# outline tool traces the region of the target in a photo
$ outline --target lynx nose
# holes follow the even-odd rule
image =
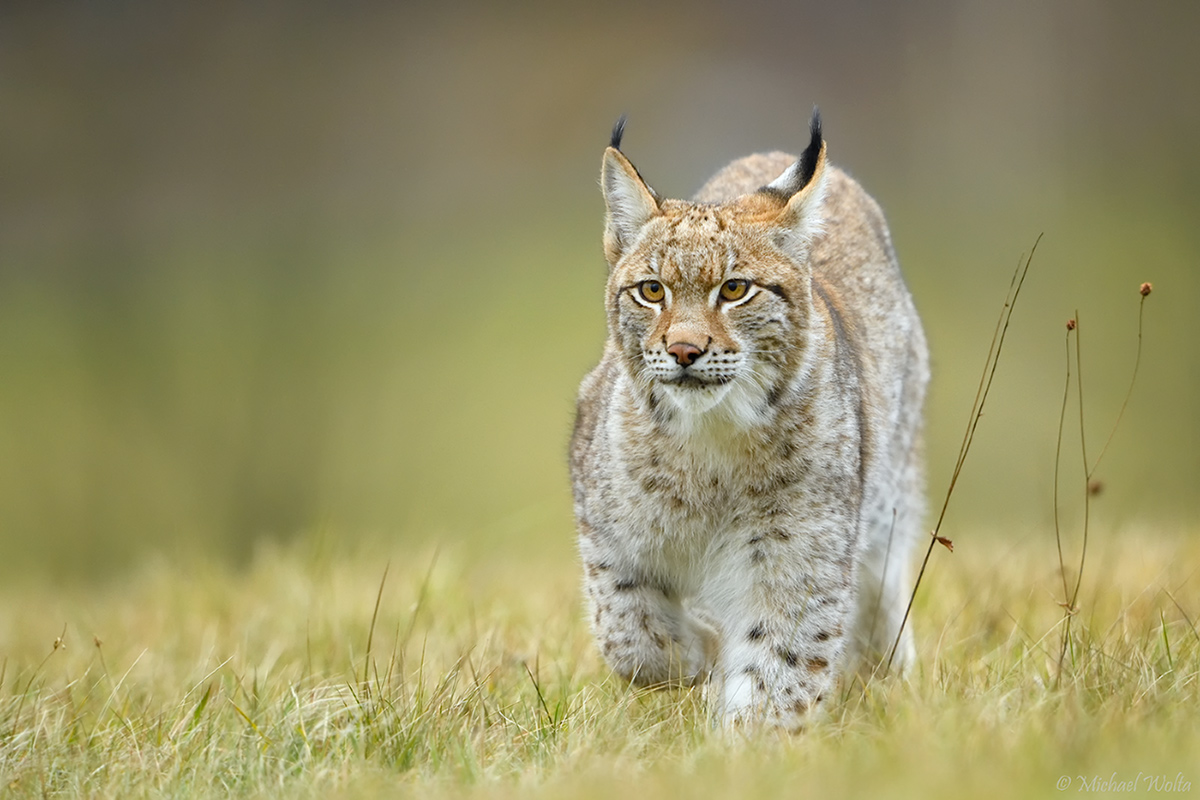
[[[685,342],[677,342],[667,347],[667,352],[674,357],[677,363],[683,366],[690,366],[703,352],[700,348],[693,344]]]

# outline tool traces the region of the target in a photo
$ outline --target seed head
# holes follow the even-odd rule
[[[1142,297],[1148,296],[1152,292],[1153,288],[1152,284],[1149,282],[1143,282],[1140,287],[1140,293]]]
[[[1071,331],[1076,329],[1077,323],[1074,318],[1069,318],[1066,324],[1067,331]]]

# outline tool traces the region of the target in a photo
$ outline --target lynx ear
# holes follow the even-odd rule
[[[810,143],[797,161],[762,191],[778,196],[784,205],[777,219],[778,225],[784,229],[791,244],[805,250],[822,227],[821,206],[825,195],[827,166],[826,153],[827,148],[822,136],[821,118],[818,109],[814,108],[810,124]]]
[[[653,217],[661,213],[656,194],[644,181],[636,169],[619,149],[626,119],[622,116],[614,127],[610,146],[605,151],[602,166],[601,183],[607,211],[604,239],[605,254],[610,265],[615,265],[625,251],[632,246],[643,226]]]

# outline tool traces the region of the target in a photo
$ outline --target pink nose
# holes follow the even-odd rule
[[[673,356],[678,364],[685,366],[690,366],[698,356],[700,356],[703,352],[700,348],[690,343],[684,342],[677,342],[667,347],[667,352]]]

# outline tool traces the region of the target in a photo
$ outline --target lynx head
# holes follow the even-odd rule
[[[802,364],[809,309],[811,272],[808,261],[811,242],[819,230],[826,177],[826,153],[818,112],[813,112],[810,143],[800,158],[766,186],[718,204],[700,203],[660,198],[619,149],[625,120],[618,121],[603,160],[601,182],[607,209],[604,248],[609,267],[607,306],[609,345],[621,351],[626,371],[655,400],[667,399],[663,413],[693,417],[723,406],[742,422],[768,421],[770,408]]]

